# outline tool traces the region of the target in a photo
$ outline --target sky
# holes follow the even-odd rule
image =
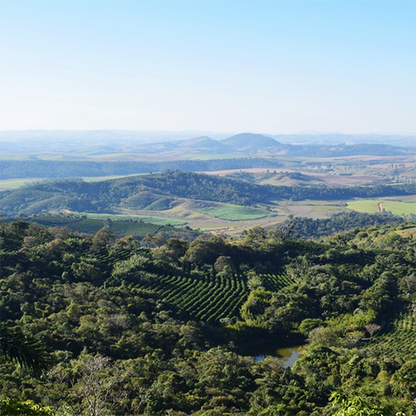
[[[103,129],[185,131],[252,132],[275,134],[289,134],[307,131],[357,133],[416,134],[416,1],[340,0],[315,1],[311,0],[249,0],[135,1],[77,0],[0,0],[0,130],[99,130]]]

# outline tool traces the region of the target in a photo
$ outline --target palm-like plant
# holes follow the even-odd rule
[[[32,338],[25,336],[21,330],[13,328],[13,329],[8,328],[0,323],[0,350],[7,359],[31,370],[38,375],[51,364],[51,359],[44,346],[38,341]]]

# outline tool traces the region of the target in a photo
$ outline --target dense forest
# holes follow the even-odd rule
[[[385,211],[377,214],[371,214],[352,211],[346,211],[348,212],[336,213],[327,218],[318,219],[314,219],[306,217],[296,217],[292,216],[281,224],[276,227],[283,232],[290,234],[298,238],[319,238],[341,232],[350,230],[356,228],[362,228],[375,225],[389,224],[389,223],[398,225],[406,221],[403,217],[393,215]],[[413,215],[410,215],[412,222],[416,220]]]
[[[288,232],[257,227],[246,231],[239,239],[201,235],[191,242],[149,233],[140,241],[131,236],[116,238],[109,228],[102,228],[93,235],[75,233],[64,227],[45,228],[21,221],[10,223],[0,222],[0,279],[1,309],[0,414],[66,415],[147,415],[151,416],[306,415],[411,415],[415,413],[416,383],[416,318],[414,309],[416,300],[416,224],[405,222],[358,228],[324,238],[320,241],[298,240]],[[301,355],[292,368],[286,367],[278,357],[268,356],[260,361],[244,353],[244,346],[256,344],[253,340],[283,345],[289,341],[304,344]],[[13,346],[21,346],[22,355],[13,355]]]
[[[11,191],[0,192],[1,209],[9,216],[20,214],[32,214],[64,208],[80,212],[113,212],[119,208],[141,209],[159,200],[166,209],[172,206],[175,198],[186,198],[229,203],[248,206],[271,203],[278,200],[338,200],[356,198],[368,198],[392,196],[416,195],[416,184],[380,184],[369,186],[334,187],[322,186],[286,186],[258,185],[246,181],[210,175],[178,171],[168,171],[158,174],[129,177],[98,182],[70,181],[57,182],[33,185]]]

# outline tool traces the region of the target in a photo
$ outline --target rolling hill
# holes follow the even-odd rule
[[[245,181],[210,175],[176,171],[167,171],[160,174],[127,177],[99,182],[66,181],[38,184],[0,193],[0,205],[3,212],[10,216],[21,214],[30,215],[45,211],[65,209],[80,212],[110,213],[118,212],[122,209],[136,209],[161,210],[171,208],[181,199],[199,200],[247,206],[274,204],[275,201],[291,199],[297,201],[309,199],[316,200],[343,200],[360,197],[369,198],[383,196],[411,195],[416,194],[416,183],[404,184],[345,187],[307,186],[285,186],[259,185]]]
[[[283,150],[286,150],[290,148],[290,145],[283,145],[278,142],[272,138],[261,134],[245,133],[236,135],[221,141],[221,143],[231,146],[237,151],[247,153],[254,153],[268,151],[277,153]]]

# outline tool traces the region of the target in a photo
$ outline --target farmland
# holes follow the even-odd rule
[[[128,235],[132,235],[138,238],[142,238],[147,234],[154,234],[160,231],[166,232],[168,235],[175,229],[173,225],[179,225],[184,223],[177,220],[177,222],[157,217],[135,217],[119,215],[103,214],[94,214],[73,213],[65,215],[46,214],[29,217],[19,217],[30,223],[48,227],[67,227],[71,230],[89,234],[93,234],[102,228],[110,228],[116,237],[120,237]],[[8,222],[14,219],[7,219]]]
[[[143,286],[160,294],[164,300],[174,304],[186,312],[195,319],[210,322],[218,322],[222,319],[226,318],[231,319],[239,313],[239,309],[247,298],[250,291],[247,285],[246,277],[242,275],[216,275],[206,274],[201,276],[164,276],[157,279],[142,282]],[[291,279],[284,275],[270,274],[260,275],[264,285],[267,290],[277,291],[293,283]]]
[[[353,201],[347,203],[348,207],[349,208],[356,211],[370,213],[375,213],[381,210],[390,212],[395,215],[407,215],[416,214],[416,199],[412,198],[400,199],[392,199],[382,198],[384,199],[373,200],[375,199]],[[381,207],[378,205],[381,204]]]
[[[232,221],[236,221],[258,219],[273,215],[268,212],[263,210],[254,208],[241,206],[230,204],[226,204],[221,206],[216,206],[199,209],[195,210],[201,213],[206,214],[215,218]]]
[[[411,309],[409,310],[400,312],[389,325],[387,330],[381,336],[374,338],[375,348],[386,357],[393,359],[399,359],[404,361],[413,359],[416,352],[416,312]]]

